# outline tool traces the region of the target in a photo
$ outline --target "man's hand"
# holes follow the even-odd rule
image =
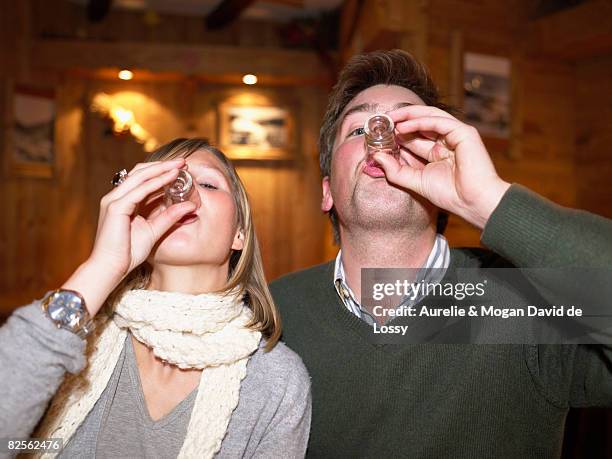
[[[444,111],[435,107],[412,105],[388,113],[396,124],[396,133],[402,150],[400,154],[404,157],[409,154],[406,149],[428,162],[423,168],[416,168],[399,162],[390,155],[379,152],[373,157],[382,167],[389,182],[414,191],[424,197],[437,206],[461,217],[478,228],[482,229],[493,211],[510,185],[498,176],[488,153],[476,129],[460,121]]]

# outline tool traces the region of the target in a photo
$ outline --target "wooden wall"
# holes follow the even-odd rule
[[[0,312],[6,314],[17,305],[25,303],[62,283],[90,253],[97,224],[99,199],[110,189],[109,181],[115,171],[131,166],[145,157],[144,149],[129,135],[116,136],[109,133],[110,123],[89,110],[94,94],[104,92],[118,98],[122,105],[134,112],[136,120],[161,143],[180,136],[201,136],[218,143],[218,104],[229,99],[245,98],[289,107],[297,127],[296,146],[291,159],[283,161],[237,161],[237,169],[250,194],[268,279],[323,261],[327,221],[319,209],[319,178],[316,141],[328,86],[319,82],[327,78],[317,65],[317,56],[306,51],[284,51],[274,48],[273,36],[260,27],[262,34],[255,43],[264,47],[251,47],[237,59],[205,59],[195,62],[195,69],[202,72],[214,66],[214,78],[206,78],[206,74],[186,75],[181,73],[181,57],[203,51],[213,57],[235,49],[227,46],[246,40],[255,29],[250,25],[232,28],[213,39],[206,33],[188,32],[203,29],[202,21],[165,17],[163,23],[179,34],[169,39],[165,32],[163,47],[156,48],[158,36],[146,36],[146,28],[130,32],[130,47],[146,43],[165,56],[178,56],[163,62],[151,62],[162,75],[126,82],[102,77],[95,67],[73,68],[80,58],[94,66],[97,59],[112,63],[113,56],[124,51],[117,28],[127,30],[134,13],[119,13],[111,29],[87,25],[71,2],[23,2],[17,7],[7,0],[1,0],[0,81],[4,88],[15,82],[55,88],[57,107],[55,151],[56,157],[55,176],[49,179],[16,176],[5,166],[0,184],[0,204],[3,209],[0,232]],[[284,71],[279,85],[271,78],[254,87],[223,82],[224,65],[234,73],[250,67]],[[45,62],[35,51],[43,48],[61,52]],[[4,114],[11,110],[4,96],[0,103]],[[86,34],[93,41],[78,41],[74,34]],[[10,119],[5,115],[1,132],[6,133]],[[52,3],[58,6],[56,16],[50,14]],[[175,41],[184,40],[191,45],[188,49]],[[82,54],[70,55],[76,46]],[[294,65],[301,60],[308,69]],[[103,49],[102,55],[90,51]],[[3,164],[8,151],[3,149]],[[304,81],[309,74],[314,81]]]
[[[560,60],[528,55],[526,51],[530,45],[522,38],[528,19],[527,3],[522,1],[500,2],[489,0],[470,2],[455,0],[430,0],[427,6],[429,22],[426,60],[442,92],[451,102],[462,106],[462,73],[451,67],[459,65],[463,52],[474,52],[510,58],[512,67],[512,138],[507,142],[500,142],[495,139],[484,138],[500,175],[506,180],[520,183],[563,205],[575,206],[576,202],[576,187],[574,162],[575,128],[574,92],[575,78],[573,65]],[[480,232],[458,219],[451,217],[447,235],[452,245],[478,245]]]
[[[576,102],[576,173],[578,185],[577,190],[577,206],[600,214],[612,219],[612,64],[612,56],[603,56],[588,59],[578,62],[576,66],[576,82],[575,86]]]

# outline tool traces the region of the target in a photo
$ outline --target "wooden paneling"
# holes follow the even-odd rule
[[[249,92],[293,107],[299,134],[294,160],[281,162],[251,161],[238,163],[238,170],[250,194],[268,279],[323,261],[326,242],[325,217],[319,210],[320,190],[316,143],[327,87],[320,86],[327,78],[327,72],[313,52],[273,48],[269,29],[243,25],[215,39],[197,30],[193,19],[165,18],[174,34],[161,39],[154,33],[147,39],[146,32],[152,30],[138,24],[133,13],[114,15],[116,30],[141,29],[121,34],[101,25],[84,25],[79,8],[67,1],[23,1],[17,9],[13,1],[0,0],[1,7],[0,82],[16,81],[27,84],[44,83],[55,87],[57,96],[56,145],[56,172],[52,180],[5,176],[0,185],[0,204],[4,210],[0,226],[0,314],[26,302],[61,284],[90,253],[97,224],[99,200],[110,188],[109,180],[117,169],[131,166],[146,157],[142,147],[130,137],[109,135],[109,123],[90,111],[91,96],[102,91],[115,96],[160,143],[181,136],[204,136],[214,143],[217,139],[217,104],[232,94]],[[138,67],[169,72],[127,82],[97,77],[102,65]],[[260,73],[264,84],[251,88],[226,79],[247,71]],[[140,41],[130,44],[111,42],[118,37]],[[253,46],[244,48],[227,46],[247,40]],[[75,38],[83,34],[95,40],[77,42]],[[3,122],[3,133],[9,127]]]
[[[531,23],[527,27],[525,40],[532,45],[528,50],[529,54],[542,55],[564,59],[583,59],[596,56],[609,55],[612,51],[612,23],[609,19],[612,14],[612,4],[605,0],[590,0],[573,7],[545,17]]]
[[[579,62],[576,66],[577,77],[575,86],[576,94],[576,118],[577,140],[576,163],[578,190],[577,199],[579,207],[612,218],[612,131],[610,127],[612,123],[612,87],[610,83],[612,79],[612,56],[605,56]]]
[[[519,32],[525,20],[525,10],[526,2],[519,0],[512,0],[503,2],[492,0],[429,0],[427,4],[428,40],[429,47],[436,47],[449,48],[450,37],[457,29],[462,32],[465,48],[479,52],[506,55],[510,55],[515,48]],[[432,64],[433,60],[429,58],[427,63]]]
[[[426,47],[426,31],[428,24],[426,7],[428,2],[423,0],[415,1],[379,0],[366,0],[362,1],[348,1],[343,4],[340,35],[342,44],[341,57],[344,62],[353,54],[366,51],[389,48],[404,48],[409,43],[413,54],[421,59],[425,59]]]
[[[5,171],[6,178],[0,186],[4,218],[2,222],[5,243],[0,254],[2,271],[0,286],[10,300],[26,301],[64,280],[66,272],[70,272],[76,267],[75,256],[89,249],[90,243],[87,236],[91,233],[91,222],[84,211],[87,186],[85,182],[85,164],[81,142],[82,102],[83,86],[77,82],[57,88],[57,106],[56,133],[55,153],[56,159],[55,177],[51,179],[41,179],[13,176],[10,171]],[[0,307],[8,304],[2,301]]]
[[[506,180],[520,183],[561,204],[572,206],[576,205],[575,150],[575,110],[574,105],[575,77],[573,64],[556,59],[525,53],[531,44],[521,35],[527,20],[527,5],[523,2],[498,2],[491,0],[472,1],[452,0],[431,0],[428,7],[429,15],[428,65],[443,95],[456,103],[462,100],[462,72],[457,70],[457,43],[460,43],[461,52],[474,52],[509,57],[513,66],[512,97],[512,137],[507,143],[484,138],[500,175]],[[478,245],[480,232],[456,218],[451,218],[446,235],[452,245]]]

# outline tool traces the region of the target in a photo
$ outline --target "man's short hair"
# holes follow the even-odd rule
[[[376,51],[353,56],[342,70],[330,95],[320,131],[318,146],[320,169],[322,177],[331,176],[331,164],[334,141],[339,127],[340,116],[350,101],[362,91],[376,85],[395,85],[409,89],[422,99],[426,105],[437,107],[447,111],[453,111],[450,107],[440,101],[439,93],[426,67],[410,54],[402,50],[397,49],[393,50]],[[340,242],[338,218],[334,208],[329,211],[329,216],[332,223],[336,243]],[[447,215],[441,210],[438,215],[437,230],[442,233],[446,225]]]

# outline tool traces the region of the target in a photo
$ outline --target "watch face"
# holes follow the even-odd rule
[[[61,291],[55,293],[48,305],[48,314],[54,321],[58,321],[71,328],[74,329],[78,328],[83,320],[83,309],[84,307],[80,298],[76,295],[69,292]]]

